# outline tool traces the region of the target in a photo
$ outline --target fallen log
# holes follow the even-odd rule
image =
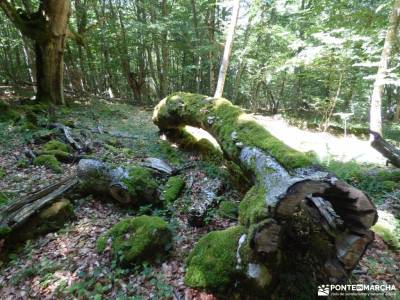
[[[396,167],[400,168],[400,149],[397,149],[396,147],[385,140],[383,138],[380,134],[376,132],[370,131],[372,137],[371,146],[379,152],[386,158],[387,158],[390,163]]]
[[[187,125],[203,129],[210,133],[219,143],[226,159],[234,161],[249,177],[253,184],[240,204],[239,216],[240,226],[223,231],[213,232],[203,237],[188,258],[185,281],[188,286],[225,292],[236,286],[246,293],[253,290],[259,297],[274,296],[280,299],[294,299],[305,293],[310,298],[315,297],[318,284],[324,284],[344,282],[360,260],[374,236],[369,229],[377,220],[376,208],[367,195],[361,191],[343,182],[316,165],[316,159],[311,155],[300,153],[292,149],[274,137],[241,109],[225,99],[216,99],[195,94],[177,93],[162,100],[155,108],[153,120],[162,132],[181,130]]]
[[[0,208],[0,240],[5,239],[15,241],[14,237],[16,232],[25,231],[39,231],[35,229],[41,229],[38,223],[41,218],[41,212],[71,195],[74,194],[94,194],[103,198],[111,199],[121,204],[137,207],[143,204],[154,204],[159,202],[159,197],[158,184],[153,176],[152,169],[140,166],[131,166],[125,169],[121,167],[113,168],[100,161],[88,159],[81,159],[78,165],[76,174],[49,185],[44,188],[34,192],[21,199],[16,200]],[[149,159],[148,161],[157,161],[159,165],[165,168],[158,168],[158,174],[162,174],[168,176],[171,174],[169,169],[165,169],[169,164],[161,160]],[[28,224],[34,224],[34,228],[24,228]],[[62,207],[69,207],[64,200]],[[19,233],[18,237],[23,237]],[[23,236],[33,236],[24,234]],[[152,168],[156,168],[153,164]]]

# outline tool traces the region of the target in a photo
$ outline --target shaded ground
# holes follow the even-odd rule
[[[111,203],[90,197],[82,199],[78,199],[74,201],[77,219],[58,232],[49,234],[22,246],[19,252],[11,255],[9,262],[2,265],[0,272],[0,299],[6,299],[146,299],[213,299],[213,296],[187,288],[183,282],[185,259],[195,243],[206,232],[236,224],[231,220],[222,218],[218,215],[217,208],[211,210],[205,227],[198,229],[188,226],[186,214],[188,205],[192,200],[186,191],[171,208],[157,208],[143,207],[138,211],[122,209]],[[159,138],[156,127],[151,123],[151,111],[122,104],[114,104],[96,100],[95,103],[64,108],[57,112],[58,121],[74,126],[76,131],[84,130],[94,142],[94,153],[90,155],[114,165],[127,165],[148,156],[163,158],[178,167],[190,162],[195,165],[186,171],[185,176],[196,176],[196,184],[201,184],[202,177],[222,178],[226,185],[224,197],[237,202],[240,198],[240,193],[236,191],[225,166],[218,161],[202,161],[199,154],[195,152],[185,152]],[[148,213],[161,216],[168,220],[175,234],[173,251],[167,259],[152,266],[144,265],[131,269],[122,269],[118,267],[108,251],[100,256],[96,251],[95,244],[98,236],[125,216]],[[6,175],[0,179],[0,192],[6,195],[9,201],[74,171],[74,165],[63,164],[63,174],[56,174],[44,168],[27,165],[16,167],[23,157],[24,149],[30,144],[33,149],[41,146],[30,142],[37,140],[38,136],[47,134],[46,129],[36,131],[21,129],[23,124],[16,126],[0,123],[0,137],[1,151],[0,166]],[[369,283],[384,282],[397,285],[400,290],[400,254],[392,251],[378,236],[354,273],[352,283]],[[272,133],[285,137],[281,121],[273,121],[261,117],[261,120]],[[297,144],[307,150],[313,150],[313,142],[318,148],[323,146],[319,135],[309,139],[305,138]],[[309,132],[299,132],[292,128],[288,128],[296,136],[306,137]],[[341,150],[341,154],[345,153],[348,147]]]

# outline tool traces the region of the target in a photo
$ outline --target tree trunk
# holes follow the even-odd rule
[[[382,97],[384,92],[385,80],[386,75],[387,77],[388,67],[389,61],[392,53],[392,49],[396,41],[396,35],[399,23],[400,17],[400,0],[395,0],[394,4],[389,20],[389,25],[386,36],[384,45],[379,64],[378,70],[374,84],[371,98],[370,115],[370,130],[378,133],[382,135],[382,114],[381,110],[382,102]]]
[[[65,39],[67,32],[67,26],[70,13],[70,0],[64,0],[56,1],[48,0],[40,1],[39,11],[35,13],[30,13],[27,10],[22,13],[7,1],[0,1],[0,6],[8,17],[21,32],[22,34],[35,41],[37,84],[37,99],[41,101],[50,102],[57,104],[64,104],[63,89],[63,59],[65,43]]]
[[[42,43],[36,42],[35,49],[36,54],[37,84],[37,99],[44,102],[48,102],[56,104],[65,104],[63,93],[63,73],[64,65],[63,61],[64,41],[64,37],[60,39],[56,39]],[[61,45],[62,51],[60,48]]]
[[[227,36],[224,52],[219,73],[217,87],[214,96],[216,98],[221,98],[223,93],[225,82],[226,76],[229,64],[229,58],[230,58],[235,30],[238,18],[240,5],[240,0],[235,0],[233,6],[231,21],[228,31]]]
[[[249,115],[223,98],[216,99],[200,95],[178,93],[165,98],[155,108],[153,120],[162,131],[180,130],[186,125],[202,128],[211,134],[220,145],[226,158],[238,164],[254,185],[245,196],[240,204],[239,219],[241,226],[235,229],[239,234],[232,236],[230,229],[207,235],[210,239],[217,234],[233,240],[230,244],[235,246],[221,250],[227,255],[235,258],[226,267],[232,273],[224,274],[232,280],[228,285],[233,287],[235,280],[239,279],[238,288],[243,288],[242,292],[246,294],[256,290],[258,294],[273,295],[278,299],[295,299],[308,288],[313,290],[311,295],[315,295],[317,285],[344,282],[356,266],[373,237],[373,233],[369,229],[377,220],[376,208],[369,198],[361,191],[341,181],[318,166],[314,157],[293,150],[274,137],[260,125]],[[213,283],[201,280],[214,272],[219,272],[219,257],[217,251],[202,249],[200,242],[193,251],[188,262],[186,277],[186,282],[189,286],[213,289]],[[197,265],[199,261],[205,263],[206,267]],[[216,263],[207,265],[208,260]]]

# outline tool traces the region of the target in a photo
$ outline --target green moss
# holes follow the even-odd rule
[[[391,191],[393,191],[397,189],[398,187],[399,189],[399,184],[398,182],[390,181],[383,181],[382,183],[384,190]]]
[[[400,220],[396,218],[393,214],[383,211],[378,211],[379,217],[377,222],[371,229],[377,234],[389,245],[396,249],[400,249]]]
[[[44,166],[49,169],[50,169],[56,173],[61,173],[62,170],[59,162],[54,155],[40,155],[34,159],[33,164],[39,166]]]
[[[59,151],[67,153],[69,153],[69,150],[67,145],[66,144],[56,140],[52,140],[43,145],[42,150],[45,151]]]
[[[6,194],[6,193],[0,191],[0,207],[8,203],[9,199],[7,195]]]
[[[229,201],[228,201],[225,200],[220,202],[218,212],[221,217],[226,218],[232,219],[236,219],[238,215],[238,206],[236,203]]]
[[[20,119],[20,114],[16,111],[7,103],[1,100],[0,101],[0,122],[9,121],[9,120],[14,121]]]
[[[16,164],[17,168],[22,168],[20,169],[27,168],[29,165],[29,161],[27,159],[23,158],[22,158],[18,160]]]
[[[153,120],[160,128],[178,128],[187,125],[198,127],[206,129],[216,138],[225,154],[232,159],[238,159],[240,149],[235,144],[240,141],[243,145],[257,147],[267,152],[276,158],[282,165],[288,169],[292,169],[309,166],[315,163],[315,157],[310,154],[304,154],[289,147],[269,133],[264,127],[260,125],[251,117],[245,114],[241,108],[222,98],[212,100],[202,95],[186,93],[176,93],[166,98],[159,103],[154,111]],[[232,132],[236,132],[237,138],[233,140],[232,136]]]
[[[98,239],[97,244],[97,249],[99,252],[103,252],[109,239],[111,240],[111,250],[112,254],[120,263],[125,264],[140,263],[144,261],[150,261],[162,255],[170,246],[172,235],[167,223],[162,219],[158,217],[148,216],[140,216],[138,217],[132,217],[124,219],[115,225]]]
[[[69,157],[70,159],[70,154],[66,152],[58,150],[50,150],[48,151],[41,151],[39,152],[39,156],[42,155],[48,155],[55,156],[57,160],[63,162],[68,161]]]
[[[158,185],[149,169],[142,167],[135,166],[128,168],[129,178],[122,180],[127,187],[129,192],[134,198],[138,198],[143,197],[148,199],[156,194],[156,190]]]
[[[167,203],[171,203],[175,201],[178,197],[185,185],[185,182],[182,176],[175,176],[169,178],[165,186],[165,188],[163,192],[163,198]]]
[[[256,185],[251,188],[247,193],[241,202],[239,208],[239,220],[240,224],[248,226],[255,223],[259,222],[267,217],[267,210],[265,202],[265,189],[261,186]]]
[[[11,229],[7,226],[3,227],[0,227],[0,239],[7,237],[9,234],[10,232],[11,234]]]
[[[206,235],[200,239],[187,259],[187,265],[185,279],[185,284],[191,287],[198,288],[203,288],[211,290],[220,291],[228,290],[233,287],[235,281],[239,275],[236,266],[237,262],[236,253],[239,238],[244,233],[244,228],[240,226],[236,226],[222,231],[214,231]]]
[[[4,178],[6,175],[6,171],[2,168],[0,166],[0,179]]]

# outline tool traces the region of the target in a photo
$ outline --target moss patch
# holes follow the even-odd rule
[[[52,140],[43,145],[42,150],[45,151],[60,151],[64,152],[69,153],[69,150],[67,145],[66,144],[56,140]]]
[[[115,225],[98,239],[97,244],[97,249],[99,252],[103,252],[109,240],[111,240],[111,247],[112,255],[121,263],[126,265],[127,264],[137,263],[145,261],[150,261],[164,254],[171,244],[172,235],[167,223],[162,219],[158,217],[148,216],[141,216],[137,217],[132,217],[124,219]]]
[[[185,278],[186,285],[196,288],[203,288],[216,291],[221,291],[228,290],[234,286],[234,282],[238,275],[236,268],[236,252],[239,238],[244,233],[244,228],[240,226],[236,226],[222,231],[215,231],[208,234],[201,238],[187,259],[187,266]]]
[[[236,219],[238,215],[238,206],[236,203],[229,201],[223,200],[225,201],[221,201],[219,205],[218,213],[221,217],[226,218],[232,219]]]
[[[185,182],[182,176],[175,176],[169,178],[165,186],[165,188],[163,192],[163,198],[167,203],[171,203],[175,201],[178,197],[185,185]]]
[[[33,164],[37,166],[44,166],[49,169],[55,172],[56,173],[61,173],[62,169],[60,164],[56,157],[53,155],[40,155],[34,159]]]
[[[400,249],[400,223],[399,219],[396,219],[394,215],[388,212],[384,211],[378,211],[379,217],[377,222],[371,229],[383,239],[387,244],[396,249]]]
[[[239,220],[240,224],[247,226],[259,222],[267,217],[267,210],[265,202],[265,189],[261,186],[256,185],[251,188],[247,193],[241,202],[239,208]]]
[[[0,179],[4,178],[6,175],[6,171],[2,168],[0,166]]]
[[[140,200],[142,198],[148,201],[156,202],[157,187],[158,185],[151,172],[149,169],[142,167],[134,166],[129,168],[128,167],[129,178],[123,180],[123,182],[127,187],[129,192],[133,198]]]

